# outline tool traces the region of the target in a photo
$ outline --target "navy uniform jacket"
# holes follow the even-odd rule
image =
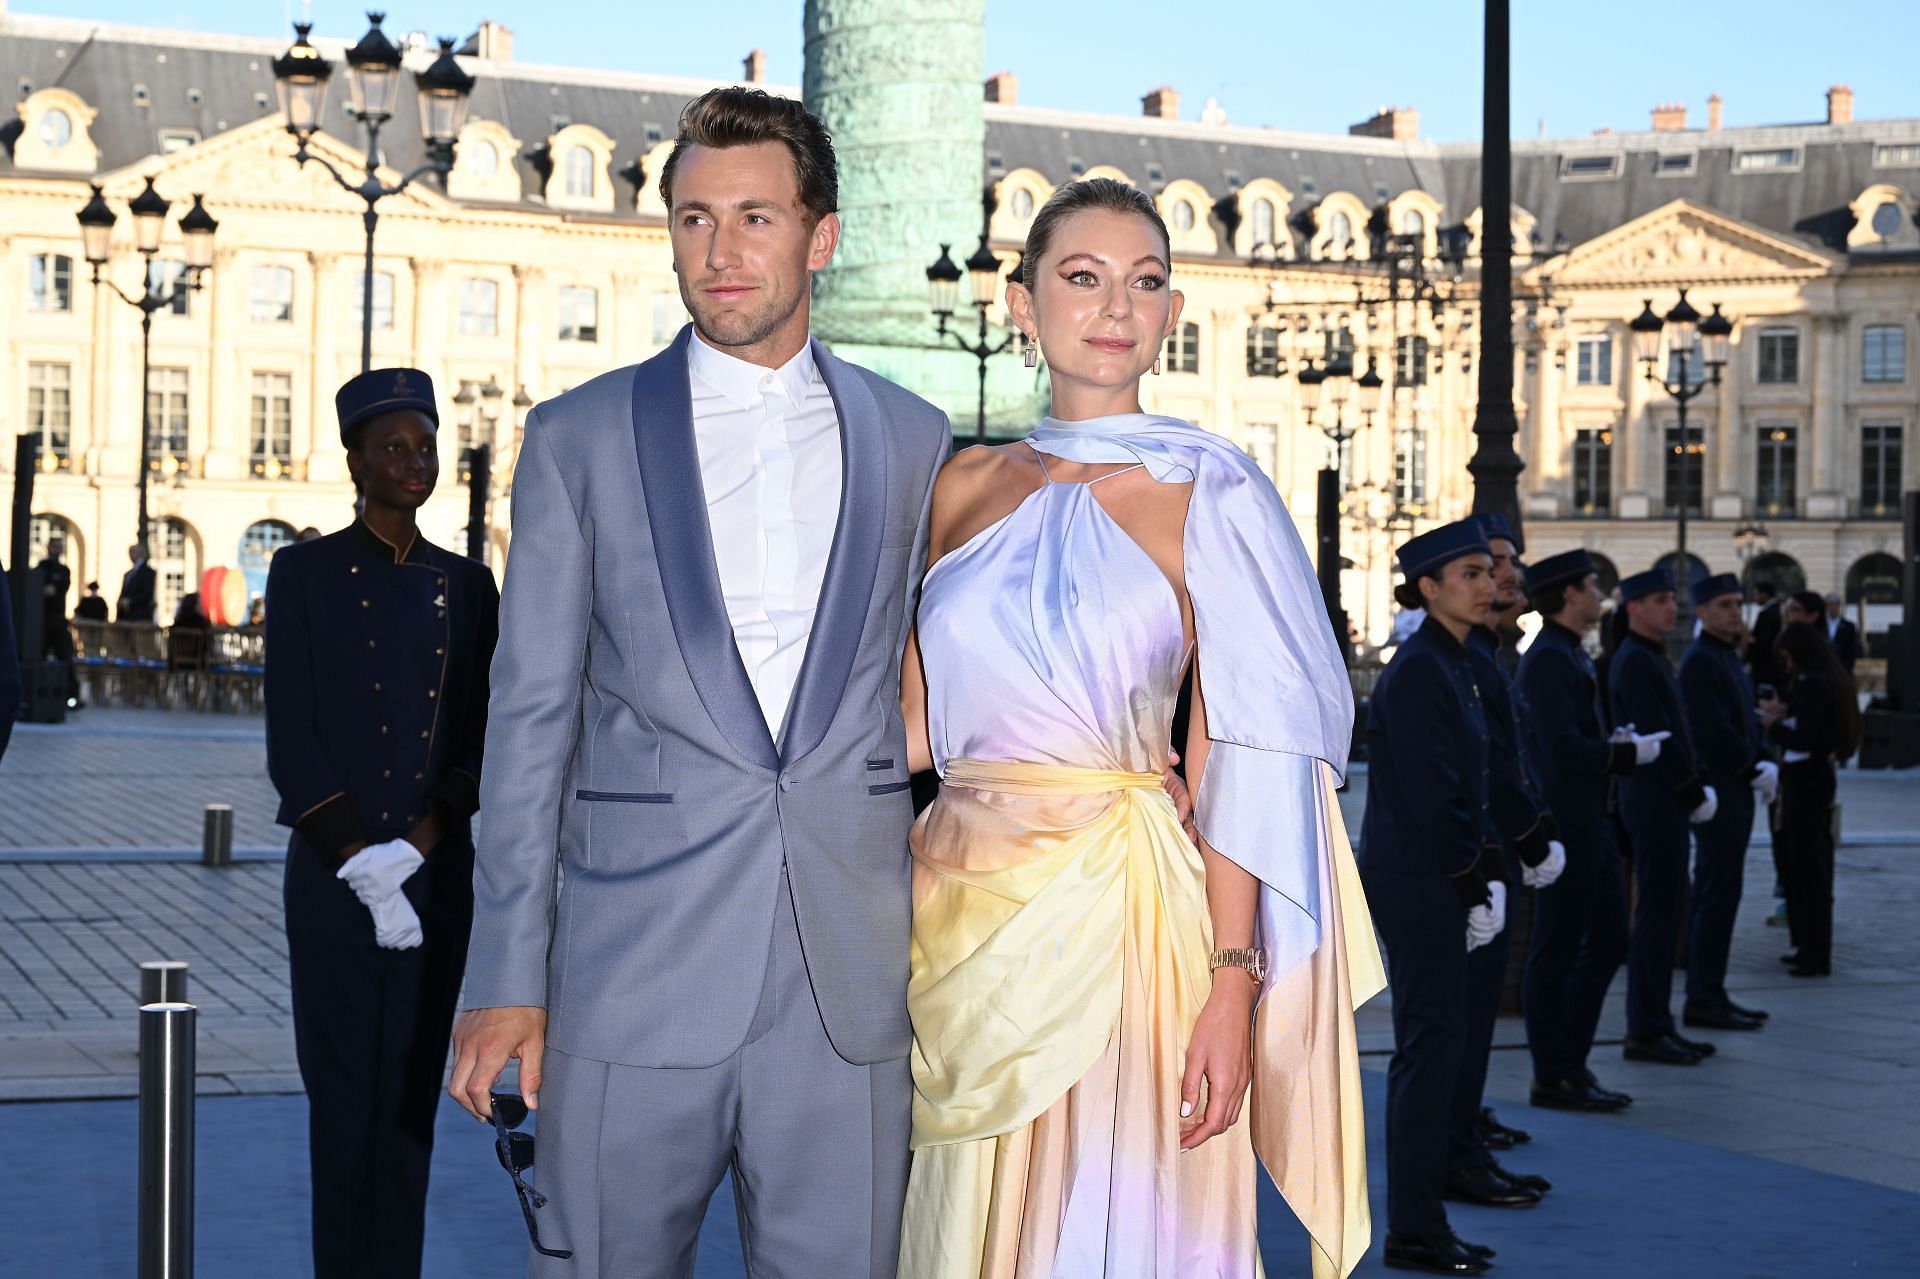
[[[1400,648],[1380,676],[1373,695],[1367,733],[1369,784],[1358,862],[1370,874],[1484,879],[1483,850],[1496,843],[1489,817],[1490,771],[1488,717],[1469,652],[1430,616]]]
[[[1536,865],[1548,855],[1548,842],[1555,837],[1554,824],[1520,719],[1521,692],[1507,676],[1498,636],[1486,627],[1474,627],[1465,644],[1485,706],[1488,727],[1490,775],[1489,812],[1494,830],[1529,865]]]
[[[1633,747],[1609,743],[1599,703],[1597,673],[1577,634],[1548,618],[1520,663],[1518,685],[1532,749],[1531,755],[1541,775],[1543,795],[1569,845],[1610,839],[1607,809],[1609,777],[1632,769]]]
[[[1636,733],[1670,732],[1656,761],[1625,776],[1621,785],[1622,816],[1631,826],[1644,821],[1683,820],[1705,800],[1705,784],[1699,773],[1682,698],[1672,665],[1662,645],[1630,631],[1614,655],[1609,683],[1614,724],[1633,725]]]
[[[347,529],[308,543],[285,546],[271,560],[267,592],[266,677],[269,773],[282,799],[277,820],[296,829],[322,857],[334,862],[349,844],[397,839],[414,827],[437,801],[452,817],[448,837],[467,841],[466,820],[477,808],[491,659],[497,635],[498,591],[486,567],[417,539],[402,552],[357,520]]]
[[[1733,646],[1703,631],[1690,645],[1681,662],[1679,680],[1696,759],[1707,782],[1721,788],[1749,783],[1763,750],[1753,687],[1739,653]]]

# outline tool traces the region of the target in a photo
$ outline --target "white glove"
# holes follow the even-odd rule
[[[1564,844],[1557,840],[1550,840],[1548,854],[1537,867],[1522,866],[1522,878],[1524,886],[1531,888],[1546,888],[1555,883],[1564,871],[1567,859]]]
[[[1779,766],[1771,761],[1761,761],[1756,766],[1756,773],[1749,784],[1763,803],[1772,804],[1777,797],[1779,785]]]
[[[422,855],[403,838],[367,847],[345,863],[337,873],[337,878],[345,880],[362,903],[373,909],[387,899],[399,893],[402,885],[424,862]]]
[[[1661,751],[1661,744],[1672,735],[1670,731],[1662,731],[1645,735],[1630,732],[1630,739],[1634,745],[1636,766],[1646,766],[1656,761]]]
[[[1705,799],[1689,816],[1689,823],[1699,825],[1711,821],[1717,812],[1718,804],[1717,792],[1712,785],[1704,786]]]
[[[422,927],[416,911],[402,891],[395,892],[370,908],[374,921],[378,946],[391,949],[407,949],[421,945],[424,938]]]
[[[1488,904],[1473,907],[1469,910],[1467,928],[1467,950],[1472,951],[1492,941],[1504,929],[1506,898],[1506,884],[1496,880],[1489,885],[1490,900]]]

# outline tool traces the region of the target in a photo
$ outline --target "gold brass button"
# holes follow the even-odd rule
[[[430,699],[437,698],[437,690],[430,689],[427,694]]]
[[[369,648],[372,649],[377,647],[377,643],[374,639],[369,639],[368,644]]]
[[[423,739],[429,738],[429,732],[426,730],[422,730],[419,736]]]
[[[362,599],[362,605],[364,609],[370,607],[370,601],[366,599]]]
[[[373,691],[377,692],[382,691],[382,684],[378,682],[373,683]]]
[[[383,811],[381,817],[383,821],[389,820],[390,816],[389,812]]]
[[[415,776],[415,780],[424,780],[424,772],[416,772]]]
[[[360,570],[359,566],[350,566],[350,574],[358,574]]]
[[[380,733],[383,735],[388,735],[388,727],[383,724],[380,728]]]
[[[445,652],[444,648],[436,648],[435,655],[440,656],[444,656]]]
[[[391,770],[383,770],[383,778],[389,779],[393,776]]]

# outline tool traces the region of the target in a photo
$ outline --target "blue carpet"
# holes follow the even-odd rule
[[[1578,1117],[1507,1106],[1506,1118],[1534,1132],[1535,1141],[1504,1158],[1509,1167],[1548,1176],[1557,1188],[1542,1206],[1524,1213],[1453,1206],[1453,1223],[1461,1236],[1499,1249],[1498,1275],[1588,1277],[1631,1273],[1638,1279],[1810,1279],[1911,1276],[1920,1227],[1920,1196]],[[0,1275],[103,1279],[131,1274],[135,1259],[137,1106],[131,1102],[18,1104],[5,1108],[10,1181],[8,1244],[0,1253]],[[198,1279],[251,1279],[309,1274],[304,1099],[297,1097],[202,1098],[199,1104],[197,1254]],[[447,1101],[441,1114],[427,1229],[427,1275],[435,1279],[482,1279],[523,1273],[524,1230],[509,1181],[493,1157],[490,1134]],[[1262,1250],[1273,1279],[1307,1274],[1305,1234],[1262,1178]],[[739,1279],[744,1275],[729,1188],[723,1183],[702,1234],[697,1279]],[[1383,1080],[1366,1074],[1377,1238],[1384,1233],[1384,1171],[1379,1113]],[[1383,1275],[1378,1242],[1359,1274]]]

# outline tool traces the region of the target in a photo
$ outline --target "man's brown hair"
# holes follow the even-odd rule
[[[828,131],[822,122],[797,101],[772,95],[763,90],[734,86],[713,89],[690,102],[681,114],[675,145],[665,162],[660,179],[661,199],[672,210],[672,182],[679,163],[690,145],[717,149],[778,141],[786,146],[793,159],[800,204],[815,222],[838,209],[837,165]]]

